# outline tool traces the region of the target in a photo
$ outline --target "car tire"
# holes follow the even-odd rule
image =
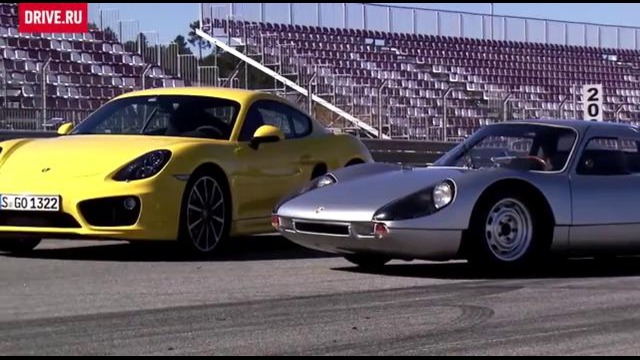
[[[190,179],[185,189],[182,202],[180,218],[179,242],[183,250],[191,255],[202,256],[209,256],[219,253],[225,245],[229,236],[231,225],[231,196],[226,182],[222,180],[222,176],[207,172],[201,172]]]
[[[350,254],[343,257],[348,261],[354,264],[363,269],[368,270],[373,270],[382,268],[383,266],[391,260],[391,258],[384,256],[380,255],[364,254]]]
[[[26,253],[31,251],[37,247],[40,243],[42,239],[26,238],[19,238],[15,239],[0,239],[0,252],[11,253]]]
[[[551,236],[549,229],[552,229],[545,217],[545,209],[539,204],[521,191],[514,189],[507,190],[491,194],[480,203],[473,216],[466,240],[470,245],[466,255],[470,263],[490,269],[508,268],[526,270],[540,265],[541,260],[549,255]]]

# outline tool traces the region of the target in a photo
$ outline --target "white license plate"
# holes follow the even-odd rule
[[[29,211],[60,211],[60,196],[44,195],[0,195],[0,210]]]

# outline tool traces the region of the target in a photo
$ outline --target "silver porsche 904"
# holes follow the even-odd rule
[[[477,264],[504,267],[531,265],[552,255],[627,254],[640,249],[640,133],[637,128],[621,124],[572,120],[533,120],[501,123],[485,126],[448,152],[432,165],[417,168],[381,163],[365,164],[338,170],[316,179],[299,192],[282,200],[274,210],[272,221],[275,228],[289,240],[309,248],[343,255],[348,260],[362,267],[382,266],[392,259],[419,259],[440,261],[456,259],[466,259]]]

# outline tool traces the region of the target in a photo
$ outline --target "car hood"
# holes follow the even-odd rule
[[[189,140],[177,138],[163,137],[154,137],[135,135],[72,135],[49,138],[11,140],[0,144],[3,149],[0,153],[0,179],[6,180],[28,177],[29,179],[46,174],[47,179],[106,175],[116,170],[144,153],[159,149],[166,149]]]
[[[283,203],[278,210],[279,215],[306,219],[327,220],[370,221],[377,210],[386,204],[396,199],[403,197],[447,179],[453,179],[470,170],[461,168],[442,167],[410,168],[398,166],[380,166],[378,173],[372,173],[362,166],[361,172],[367,175],[361,176],[338,178],[338,183],[305,193]]]

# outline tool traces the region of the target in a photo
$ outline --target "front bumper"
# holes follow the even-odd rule
[[[455,259],[458,255],[462,237],[462,230],[405,229],[387,226],[385,235],[374,235],[374,222],[322,221],[278,216],[278,231],[285,237],[291,241],[305,247],[320,251],[339,254],[368,253],[382,254],[401,259],[419,259],[441,261]]]
[[[96,177],[46,182],[38,182],[8,183],[0,185],[0,194],[22,195],[26,194],[45,195],[59,195],[61,199],[61,208],[59,212],[21,211],[12,211],[0,210],[0,238],[27,237],[70,239],[162,240],[173,240],[177,239],[181,200],[186,183],[169,175],[155,178],[131,182],[117,182]],[[123,206],[123,201],[127,196],[137,199],[137,207],[133,209],[133,213],[127,213],[117,206]],[[105,202],[95,202],[96,199],[108,200]]]

